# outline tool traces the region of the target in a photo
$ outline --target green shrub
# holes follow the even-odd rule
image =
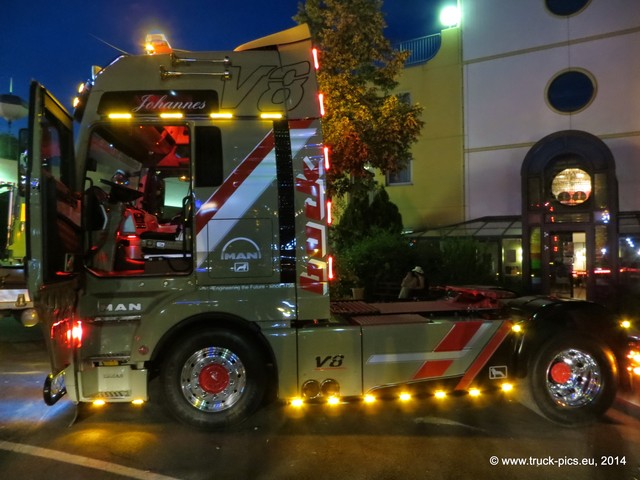
[[[491,257],[487,250],[486,246],[482,243],[470,238],[447,238],[440,241],[440,253],[438,257],[433,259],[433,264],[432,278],[436,283],[456,285],[473,284],[493,284],[495,280],[492,274]]]
[[[338,254],[336,263],[338,271],[343,272],[339,278],[343,295],[348,293],[348,289],[355,287],[365,287],[365,299],[372,300],[380,282],[397,282],[399,291],[401,280],[411,264],[414,253],[408,241],[399,234],[379,229],[376,234],[366,237],[344,249]]]

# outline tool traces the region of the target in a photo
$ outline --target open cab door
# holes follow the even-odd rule
[[[27,283],[43,329],[51,364],[52,371],[45,382],[44,397],[46,404],[53,404],[66,393],[65,382],[75,384],[75,353],[82,340],[82,325],[75,315],[78,285],[78,262],[80,247],[80,198],[74,158],[73,119],[60,103],[36,82],[32,82],[30,93],[29,126],[29,140],[26,170],[27,238]]]

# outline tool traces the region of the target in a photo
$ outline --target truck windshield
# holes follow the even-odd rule
[[[189,273],[191,269],[191,237],[190,206],[191,179],[190,162],[191,145],[189,128],[185,125],[117,123],[97,126],[92,133],[87,154],[87,166],[83,215],[85,238],[85,264],[97,276]]]

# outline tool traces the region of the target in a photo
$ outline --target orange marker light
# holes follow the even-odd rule
[[[155,34],[147,34],[145,40],[145,53],[149,55],[165,54],[169,54],[173,52],[173,51],[166,38],[164,34],[157,33]]]

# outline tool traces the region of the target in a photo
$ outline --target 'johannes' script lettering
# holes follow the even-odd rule
[[[167,94],[160,97],[150,94],[142,96],[139,106],[133,107],[132,112],[134,113],[146,111],[181,110],[202,110],[206,108],[206,101],[201,101],[197,102],[191,101],[174,101],[168,98]]]

